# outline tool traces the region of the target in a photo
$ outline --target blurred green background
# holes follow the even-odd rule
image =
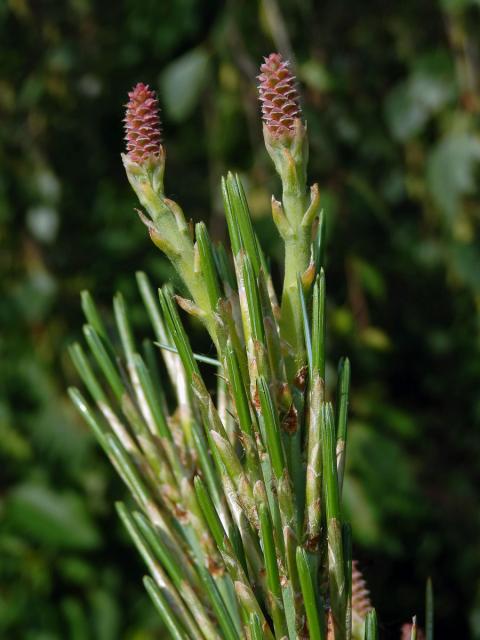
[[[425,579],[431,574],[435,586],[437,638],[480,638],[480,243],[480,3],[476,0],[405,0],[401,3],[298,0],[165,1],[145,0],[1,0],[0,9],[0,639],[147,640],[166,637],[141,587],[142,566],[114,514],[113,501],[125,494],[122,486],[67,401],[65,387],[76,380],[65,347],[81,334],[80,290],[88,287],[108,315],[112,293],[121,288],[142,325],[142,311],[134,280],[134,270],[143,269],[159,284],[171,275],[168,266],[149,240],[133,209],[136,203],[121,166],[123,104],[133,83],[144,80],[159,91],[168,157],[166,190],[194,220],[208,218],[213,237],[225,237],[218,180],[229,167],[242,173],[258,232],[271,255],[279,257],[280,245],[269,215],[269,196],[280,189],[262,143],[254,80],[261,57],[276,49],[293,58],[301,87],[311,143],[310,179],[320,182],[328,224],[329,361],[332,380],[339,355],[350,354],[353,370],[348,476],[345,491],[355,535],[355,547],[380,615],[383,638],[398,638],[400,625],[423,610]]]

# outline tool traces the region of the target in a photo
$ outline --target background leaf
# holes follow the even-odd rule
[[[477,185],[476,178],[476,172],[480,158],[480,139],[476,138],[474,134],[464,133],[452,133],[439,142],[432,151],[429,158],[427,175],[428,185],[437,205],[450,222],[460,210],[462,197],[474,193]]]
[[[196,48],[184,54],[166,66],[160,77],[161,95],[168,117],[175,121],[181,122],[188,117],[197,105],[206,82],[208,72],[209,58],[208,53],[202,48]]]
[[[18,533],[36,541],[60,549],[93,549],[98,547],[100,543],[100,536],[81,498],[73,493],[58,493],[47,487],[36,484],[25,484],[17,487],[9,495],[6,505],[6,515],[10,526]]]

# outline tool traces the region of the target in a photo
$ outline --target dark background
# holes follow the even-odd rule
[[[480,272],[479,217],[480,6],[476,0],[421,0],[350,2],[343,0],[273,0],[233,2],[129,0],[3,0],[0,4],[0,638],[142,640],[166,637],[141,587],[142,566],[114,514],[113,504],[125,491],[67,401],[65,388],[77,380],[65,348],[81,334],[80,290],[89,288],[108,316],[113,292],[122,289],[141,327],[143,315],[133,273],[142,268],[159,284],[171,273],[132,209],[136,204],[121,165],[123,106],[127,92],[136,81],[148,82],[159,92],[168,158],[166,190],[194,220],[208,219],[213,237],[224,237],[218,178],[229,168],[241,172],[257,229],[269,254],[279,258],[280,245],[269,215],[269,196],[280,189],[262,142],[254,79],[262,56],[278,49],[295,60],[311,142],[310,178],[320,183],[328,224],[329,367],[332,380],[339,355],[351,356],[353,372],[348,476],[344,497],[354,526],[355,546],[379,613],[384,638],[399,638],[398,628],[415,613],[423,617],[425,580],[431,574],[436,592],[436,638],[480,638],[480,396]]]

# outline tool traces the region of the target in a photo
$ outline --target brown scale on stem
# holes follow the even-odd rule
[[[282,427],[284,431],[290,435],[292,435],[296,433],[298,429],[298,412],[294,405],[292,404],[289,409],[284,416],[282,420]]]

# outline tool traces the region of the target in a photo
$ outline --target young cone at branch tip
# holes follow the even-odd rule
[[[155,92],[143,83],[138,83],[129,94],[129,101],[126,105],[125,128],[125,138],[127,142],[127,151],[130,159],[141,165],[152,156],[159,156],[161,141],[161,134],[158,102]]]
[[[212,309],[203,280],[203,274],[195,269],[195,251],[192,231],[180,206],[175,202],[165,197],[164,188],[165,151],[161,143],[161,133],[158,102],[155,92],[147,85],[139,82],[129,94],[124,121],[127,153],[122,156],[128,179],[147,215],[137,210],[139,216],[148,229],[152,241],[170,260],[192,296],[194,303],[190,310],[201,317],[213,338],[214,336],[214,320],[212,316]]]
[[[152,212],[155,208],[155,197],[163,197],[163,179],[165,163],[165,152],[161,142],[161,129],[158,102],[155,92],[147,85],[138,82],[128,94],[129,100],[125,106],[126,110],[124,121],[126,148],[127,152],[121,155],[128,178],[141,203],[153,218]]]
[[[295,120],[301,116],[298,93],[295,84],[295,79],[290,70],[290,65],[288,61],[284,61],[280,53],[271,53],[260,67],[261,74],[258,76],[260,100],[262,104],[262,113],[264,122],[272,135],[278,137],[292,137],[295,130]]]
[[[295,78],[291,71],[289,61],[283,59],[280,53],[271,53],[264,61],[260,68],[261,73],[257,78],[259,82],[258,89],[262,112],[264,139],[268,151],[282,180],[288,178],[293,179],[292,171],[300,182],[305,173],[308,154],[308,145],[306,139],[306,129],[301,119],[301,110],[298,92],[296,87]]]
[[[365,620],[367,615],[372,608],[372,605],[370,599],[370,593],[367,587],[367,583],[358,567],[358,562],[354,560],[352,564],[352,624],[353,630],[356,636],[362,637],[364,633]]]
[[[312,222],[317,214],[318,199],[313,193],[310,203],[307,192],[306,169],[308,154],[308,144],[305,127],[302,121],[298,94],[290,65],[279,53],[273,53],[266,57],[260,68],[258,91],[262,109],[264,141],[282,184],[282,202],[272,199],[272,212],[274,221],[285,244],[285,269],[281,308],[280,335],[288,350],[287,363],[288,375],[296,376],[305,364],[305,348],[298,287],[298,275],[302,276],[309,267],[311,256]]]

